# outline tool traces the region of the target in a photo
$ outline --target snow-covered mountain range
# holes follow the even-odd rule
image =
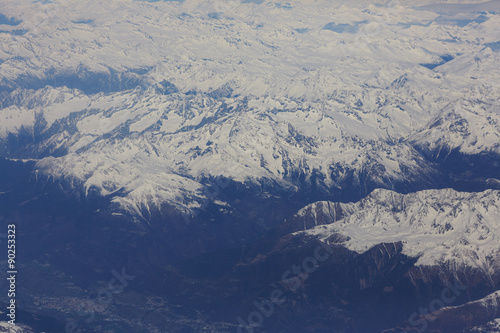
[[[308,317],[340,330],[365,332],[364,327],[384,328],[403,322],[417,306],[435,298],[451,276],[467,281],[469,289],[441,313],[437,322],[447,324],[466,309],[494,308],[495,315],[461,326],[484,331],[498,324],[497,290],[500,285],[500,224],[500,1],[369,0],[306,0],[274,1],[258,0],[106,0],[2,0],[0,11],[0,222],[16,220],[30,244],[26,270],[48,273],[47,285],[28,279],[26,285],[37,299],[23,299],[30,313],[67,318],[75,315],[43,293],[53,290],[52,280],[63,286],[64,299],[84,299],[98,284],[88,287],[88,279],[110,279],[102,273],[119,262],[148,289],[123,293],[138,305],[129,316],[123,300],[121,310],[105,309],[101,316],[120,322],[122,331],[160,331],[232,328],[236,323],[227,313],[251,309],[264,288],[280,286],[282,273],[312,250],[311,244],[330,244],[334,253],[302,287],[303,294],[290,292],[285,310],[269,320],[271,330],[286,322],[291,331],[319,331],[307,325]],[[137,295],[144,292],[147,298],[160,295],[171,302],[162,312],[169,322],[128,320],[157,308]],[[234,303],[214,297],[224,294]],[[366,312],[367,299],[375,310]]]
[[[498,100],[500,20],[497,3],[421,7],[409,1],[381,5],[357,3],[347,7],[340,2],[321,1],[307,2],[148,2],[79,2],[71,6],[57,2],[16,2],[3,3],[0,75],[3,89],[0,130],[4,157],[38,160],[39,171],[105,194],[122,193],[114,199],[120,208],[140,216],[145,208],[168,203],[183,211],[194,210],[205,201],[202,178],[222,176],[238,182],[270,180],[287,189],[297,190],[299,179],[309,182],[319,180],[320,186],[327,192],[356,183],[364,195],[376,187],[404,190],[430,188],[437,178],[435,167],[421,154],[454,150],[467,154],[500,153],[498,115],[500,108]],[[440,8],[462,8],[459,13],[443,14]],[[12,144],[17,136],[25,145]]]
[[[500,231],[498,222],[500,218],[500,192],[492,190],[478,193],[457,192],[449,189],[447,190],[428,190],[404,195],[387,190],[375,190],[367,197],[356,203],[346,203],[318,202],[301,209],[294,218],[298,228],[301,220],[306,233],[327,241],[332,235],[343,236],[342,243],[352,250],[362,253],[380,243],[388,243],[403,242],[403,252],[411,257],[418,257],[417,265],[433,265],[446,264],[450,266],[467,266],[480,268],[488,275],[499,271]],[[320,226],[314,226],[319,220]]]

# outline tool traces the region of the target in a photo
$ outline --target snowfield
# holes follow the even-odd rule
[[[321,202],[305,207],[296,214],[300,217],[318,219],[318,214],[326,218],[324,224],[298,233],[305,233],[325,240],[330,236],[337,233],[346,237],[345,245],[350,249],[361,253],[378,244],[399,242],[403,242],[403,252],[411,257],[418,257],[417,265],[429,265],[446,264],[452,267],[468,266],[480,268],[487,275],[492,275],[499,269],[500,237],[500,192],[492,190],[478,193],[470,193],[458,192],[450,189],[440,190],[428,190],[404,195],[387,190],[374,190],[367,198],[355,203],[340,204],[340,211],[334,202]]]
[[[202,178],[221,176],[238,182],[270,180],[286,188],[297,189],[297,174],[309,181],[314,174],[321,174],[324,188],[336,189],[366,177],[374,186],[394,189],[397,183],[432,183],[434,170],[421,153],[456,150],[465,154],[499,154],[499,60],[500,22],[498,2],[462,1],[458,4],[415,1],[394,1],[388,4],[370,4],[359,0],[347,6],[340,1],[297,1],[285,2],[191,1],[8,1],[1,4],[4,20],[0,21],[0,85],[2,89],[0,132],[4,157],[38,159],[38,171],[105,194],[124,193],[114,199],[121,208],[136,214],[146,207],[168,203],[188,212],[204,202]],[[7,142],[17,136],[33,137],[27,149],[11,149]]]

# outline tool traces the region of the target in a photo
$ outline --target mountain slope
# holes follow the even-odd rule
[[[403,242],[403,253],[412,257],[420,257],[416,265],[434,265],[441,264],[476,267],[482,269],[486,275],[496,274],[499,268],[498,255],[499,251],[498,238],[500,234],[499,215],[500,192],[490,190],[479,193],[465,193],[448,190],[428,190],[404,195],[385,190],[376,190],[367,197],[356,203],[338,204],[327,202],[314,203],[298,212],[294,224],[299,226],[302,219],[307,234],[327,239],[333,234],[340,234],[348,240],[341,242],[350,249],[359,252],[363,252],[377,244],[382,243]],[[323,224],[316,227],[310,222],[311,219],[318,224]]]
[[[454,280],[467,286],[448,306],[451,310],[438,321],[446,326],[465,309],[484,309],[474,302],[499,289],[499,275],[500,103],[500,9],[498,1],[357,1],[323,0],[305,1],[131,0],[121,1],[3,0],[0,10],[0,222],[17,224],[23,246],[19,259],[26,278],[19,283],[19,300],[24,312],[20,318],[38,331],[59,331],[64,322],[77,320],[82,332],[108,331],[233,331],[256,310],[255,302],[266,302],[274,289],[284,290],[288,301],[254,331],[321,332],[373,332],[407,323],[413,312],[435,300]],[[81,318],[81,304],[88,304],[121,267],[136,278],[106,307],[98,307],[94,323]],[[291,291],[282,275],[315,253],[317,245],[332,252],[314,271],[296,275],[301,287]],[[496,324],[489,317],[459,327],[492,327]]]

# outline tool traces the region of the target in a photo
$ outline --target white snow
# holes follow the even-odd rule
[[[380,243],[403,242],[403,253],[413,257],[419,257],[417,265],[431,265],[448,262],[480,268],[488,275],[498,270],[500,266],[499,256],[500,252],[500,192],[491,190],[479,193],[462,193],[450,189],[440,190],[428,190],[404,195],[387,190],[377,189],[367,197],[356,203],[341,204],[344,217],[335,221],[333,203],[319,205],[323,216],[329,216],[332,223],[301,232],[324,239],[337,232],[351,238],[343,244],[350,249],[361,253]],[[319,204],[314,204],[297,212],[298,216],[319,212],[314,208]]]
[[[109,74],[143,70],[144,89],[89,95],[75,89],[49,86],[38,90],[19,89],[6,96],[17,102],[12,106],[0,106],[0,141],[24,128],[31,132],[42,131],[51,135],[40,144],[39,151],[68,151],[63,157],[42,159],[37,166],[48,174],[69,179],[107,195],[124,188],[126,197],[116,200],[128,210],[169,202],[180,207],[196,206],[203,197],[199,192],[201,177],[221,175],[238,181],[271,179],[285,186],[292,186],[285,175],[300,169],[309,177],[313,169],[325,174],[327,186],[338,186],[348,174],[341,171],[332,179],[328,169],[334,164],[359,172],[376,168],[383,170],[373,180],[381,184],[404,180],[410,175],[424,175],[429,172],[409,142],[432,149],[455,148],[466,154],[500,153],[499,138],[500,53],[486,46],[500,41],[500,14],[492,12],[475,13],[495,10],[496,2],[458,1],[465,6],[451,5],[452,1],[440,1],[437,7],[435,1],[394,1],[389,3],[326,1],[265,2],[261,5],[236,1],[199,0],[146,2],[142,1],[60,1],[42,2],[4,0],[1,13],[24,21],[18,27],[28,31],[23,35],[0,33],[0,75],[3,84],[13,84],[27,77],[53,80],[54,75],[94,73]],[[165,96],[147,88],[165,80],[174,84],[181,92]],[[323,29],[331,22],[352,27],[344,32]],[[440,62],[445,54],[455,58],[431,70],[421,65]],[[475,19],[482,14],[487,20],[461,26],[452,22]],[[225,88],[229,91],[225,97],[214,98],[206,95]],[[442,8],[454,8],[443,19]]]

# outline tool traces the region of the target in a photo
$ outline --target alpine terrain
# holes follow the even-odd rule
[[[256,0],[2,0],[0,7],[0,238],[4,252],[0,255],[1,332],[10,332],[8,262],[8,225],[16,225],[16,332],[420,332],[500,332],[500,1],[473,0],[300,0],[278,1]]]

